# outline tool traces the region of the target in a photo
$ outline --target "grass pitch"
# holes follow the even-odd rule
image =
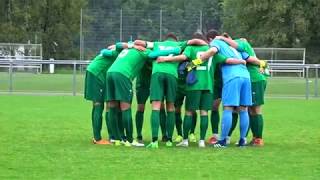
[[[215,149],[211,148],[199,149],[195,144],[189,148],[166,148],[163,143],[158,150],[148,150],[144,148],[134,148],[92,145],[90,141],[92,136],[90,115],[91,111],[91,103],[85,101],[82,97],[60,96],[12,96],[0,95],[0,103],[0,179],[291,179],[318,179],[320,175],[320,123],[319,100],[282,100],[268,99],[264,108],[265,126],[264,137],[266,146],[262,148],[239,148],[232,146],[225,149]],[[146,140],[150,142],[150,105],[145,115],[144,134]],[[232,138],[234,143],[239,137],[236,132]],[[102,136],[107,137],[106,128],[104,128]],[[211,128],[209,128],[207,135],[210,135]],[[199,121],[196,129],[199,130]]]

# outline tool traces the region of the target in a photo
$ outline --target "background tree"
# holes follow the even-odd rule
[[[319,4],[314,0],[301,1],[297,0],[287,1],[286,0],[270,1],[238,0],[224,0],[223,7],[224,7],[223,26],[223,30],[228,32],[236,37],[247,37],[252,42],[254,46],[273,47],[307,47],[307,62],[315,62],[320,56],[315,54],[315,50],[320,46],[318,28],[319,30],[319,18],[316,14],[319,10]]]

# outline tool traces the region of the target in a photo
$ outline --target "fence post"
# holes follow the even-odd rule
[[[82,32],[83,33],[82,27],[83,23],[82,25],[83,21],[83,10],[81,7],[80,16],[80,38],[79,36],[80,40],[79,42],[80,44],[80,58],[79,56],[80,60],[83,60],[83,36]]]
[[[74,61],[73,64],[73,89],[72,87],[73,91],[72,93],[74,97],[75,95],[76,97],[76,61]]]
[[[82,60],[84,59],[83,46],[83,10],[81,7],[80,16],[80,58],[78,59]],[[81,66],[80,69],[80,73],[82,73],[82,65],[79,66]]]
[[[319,73],[318,69],[318,65],[319,64],[315,65],[315,72],[316,70],[315,75],[315,84],[314,87],[315,85],[314,89],[315,93],[315,97],[318,97],[318,77]]]
[[[200,21],[199,25],[200,27],[199,28],[202,33],[202,16],[203,18],[202,10],[200,10]]]
[[[159,36],[159,41],[163,40],[162,39],[162,9],[160,9],[160,19],[159,32],[160,30],[159,34],[160,38]]]
[[[123,24],[122,19],[123,18],[122,15],[123,17],[122,10],[122,9],[120,9],[120,42],[122,42],[122,25],[123,27],[122,22]]]
[[[309,66],[306,66],[306,94],[305,95],[307,101],[309,98]]]
[[[10,60],[9,75],[9,92],[12,92],[13,90],[13,62],[14,61]]]

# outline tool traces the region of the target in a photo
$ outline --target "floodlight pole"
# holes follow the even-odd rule
[[[200,27],[199,28],[202,33],[202,19],[203,13],[202,15],[202,10],[200,10],[200,21],[199,25]]]
[[[162,39],[162,9],[160,9],[160,19],[159,32],[160,30],[159,34],[160,38],[159,36],[159,41],[163,40]]]
[[[318,65],[315,65],[315,85],[314,89],[315,93],[315,97],[318,97],[318,76],[319,74],[318,67],[319,69]]]
[[[309,98],[309,66],[304,67],[306,68],[306,94],[305,95],[307,101]]]
[[[83,23],[82,25],[83,21],[83,10],[81,7],[80,16],[80,60],[83,60],[83,33],[82,35],[83,31],[82,29]]]
[[[123,24],[122,26],[123,21],[122,23],[123,13],[121,8],[120,10],[120,42],[122,42],[122,28]]]

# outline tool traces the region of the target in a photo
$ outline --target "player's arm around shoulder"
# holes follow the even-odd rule
[[[229,64],[246,64],[246,61],[241,59],[233,58],[229,58],[219,53],[218,53],[213,56],[213,60],[217,62],[215,63],[217,63],[224,64],[222,63]]]
[[[141,46],[149,49],[153,49],[154,45],[154,42],[147,41],[141,40],[135,40],[134,43],[134,45]]]
[[[246,65],[247,62],[245,60],[233,58],[227,58],[226,61],[227,64],[242,64]]]
[[[217,52],[218,54],[218,48],[213,46],[214,47],[211,47],[206,51],[201,54],[200,58],[202,61],[207,60],[211,57],[215,55]]]
[[[195,39],[191,39],[187,41],[187,45],[208,45],[208,42],[205,41],[201,39],[193,38]]]
[[[172,62],[183,61],[187,60],[187,59],[186,55],[182,54],[181,55],[173,56],[161,56],[157,58],[157,62],[159,63],[164,62]]]
[[[229,36],[228,37],[222,36],[216,36],[215,39],[218,39],[223,41],[230,45],[232,47],[236,49],[240,48],[239,47],[239,44],[235,41]]]

